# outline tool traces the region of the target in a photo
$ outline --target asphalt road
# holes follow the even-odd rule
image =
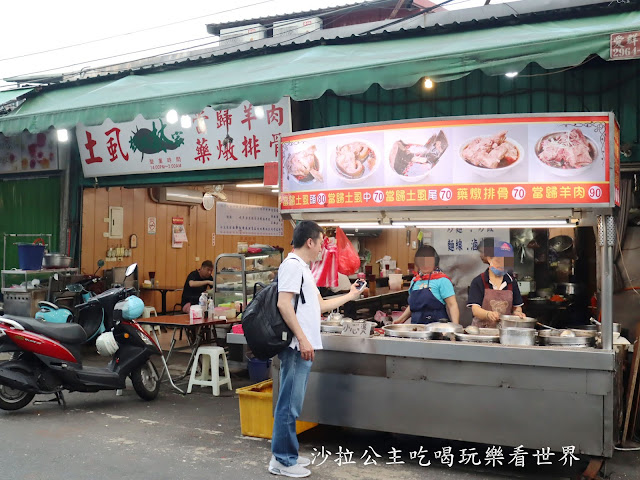
[[[130,387],[120,397],[111,392],[66,394],[67,410],[54,403],[32,404],[17,412],[0,412],[0,466],[3,479],[22,480],[109,480],[125,478],[164,480],[257,479],[275,478],[266,471],[270,453],[270,440],[241,436],[238,395],[225,389],[220,397],[211,396],[210,391],[196,386],[193,393],[185,397],[163,385],[160,395],[154,402],[143,402]],[[513,448],[502,448],[503,464],[487,465],[487,450],[493,446],[326,426],[319,426],[299,435],[302,453],[314,459],[311,479],[453,479],[457,480],[518,478],[535,479],[577,478],[589,461],[585,457],[564,468],[556,455],[552,466],[537,466],[533,450],[524,455],[525,467],[508,466]],[[606,477],[613,479],[640,479],[640,455],[636,452],[616,452],[614,458],[606,463]],[[234,388],[250,384],[248,379],[234,375]],[[449,447],[453,456],[452,467],[442,464],[450,459],[446,454]],[[471,454],[474,448],[479,455],[463,457],[464,453]],[[470,465],[472,459],[482,465]]]

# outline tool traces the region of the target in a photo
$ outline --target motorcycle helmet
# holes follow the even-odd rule
[[[122,303],[119,307],[122,311],[122,316],[124,319],[131,320],[136,319],[141,317],[144,311],[145,306],[142,300],[136,296],[130,296],[123,301],[118,303]]]
[[[99,336],[96,340],[96,345],[97,351],[99,355],[104,356],[110,357],[118,351],[119,347],[116,341],[112,332],[105,332]]]

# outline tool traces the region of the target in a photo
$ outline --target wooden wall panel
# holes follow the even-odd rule
[[[83,223],[81,253],[81,268],[84,273],[93,273],[98,259],[105,259],[109,247],[123,246],[128,248],[131,235],[135,233],[138,238],[138,247],[132,250],[132,256],[119,262],[108,262],[105,267],[124,266],[137,261],[139,268],[138,274],[140,282],[149,278],[148,273],[155,270],[158,284],[165,286],[182,286],[189,272],[199,267],[203,260],[214,260],[220,253],[233,253],[237,251],[237,242],[260,243],[282,246],[288,252],[294,228],[285,220],[284,237],[216,235],[216,245],[212,246],[212,236],[215,232],[215,208],[207,212],[200,206],[182,206],[157,204],[151,200],[145,188],[128,189],[112,187],[108,189],[85,189],[83,193]],[[122,206],[124,210],[124,231],[122,239],[109,239],[103,236],[109,225],[102,220],[108,216],[108,206]],[[227,191],[228,202],[277,207],[277,197],[237,191]],[[183,217],[189,242],[180,249],[171,248],[171,226],[173,217]],[[145,304],[154,306],[160,311],[160,294],[143,290]],[[174,304],[180,301],[181,292],[167,294],[167,306],[170,310]],[[147,234],[147,217],[156,217],[156,235]]]
[[[384,256],[388,255],[397,262],[397,267],[402,269],[402,273],[406,275],[408,268],[408,263],[413,263],[416,251],[406,244],[406,230],[402,229],[391,229],[387,230],[383,230],[379,237],[374,238],[368,237],[359,237],[357,241],[372,252],[373,273],[379,274],[378,265],[374,262]],[[411,241],[416,240],[417,231],[414,228],[411,235]]]
[[[82,210],[82,236],[88,238],[95,238],[95,189],[86,189],[84,192],[84,206]],[[81,249],[80,256],[81,265],[88,267],[90,267],[95,257],[94,252],[95,242],[88,242],[85,248]],[[92,272],[96,269],[94,268]]]

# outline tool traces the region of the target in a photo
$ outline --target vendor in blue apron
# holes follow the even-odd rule
[[[433,247],[429,245],[423,245],[416,253],[414,263],[418,270],[415,274],[409,288],[409,306],[394,323],[403,323],[410,318],[412,324],[423,324],[435,322],[448,322],[459,323],[459,310],[452,282],[439,268],[439,256]]]
[[[496,327],[501,315],[516,315],[524,319],[525,315],[522,310],[523,300],[519,290],[518,285],[507,271],[513,268],[513,247],[507,242],[496,241],[491,252],[483,252],[489,266],[487,270],[474,278],[470,286],[467,306],[472,309],[473,316],[472,325],[482,328],[492,328]]]

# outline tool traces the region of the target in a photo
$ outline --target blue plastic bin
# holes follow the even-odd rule
[[[42,262],[43,262],[45,246],[40,244],[24,243],[17,243],[18,252],[19,266],[21,270],[38,270],[42,269]]]
[[[256,383],[264,381],[270,378],[270,369],[271,359],[265,360],[261,360],[254,358],[247,357],[248,363],[248,367],[249,377],[251,381]]]

